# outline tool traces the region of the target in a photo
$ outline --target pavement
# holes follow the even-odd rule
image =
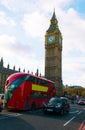
[[[78,130],[85,130],[85,119],[80,126]]]

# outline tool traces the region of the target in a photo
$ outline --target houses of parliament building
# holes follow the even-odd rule
[[[3,93],[4,91],[5,82],[8,76],[11,74],[16,72],[20,72],[20,67],[18,71],[15,70],[15,66],[14,65],[13,69],[8,68],[11,66],[8,64],[7,67],[4,67],[3,57],[2,59],[1,57],[0,64],[0,93]]]

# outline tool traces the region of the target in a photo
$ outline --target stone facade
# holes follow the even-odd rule
[[[12,70],[11,68],[10,70],[9,65],[8,63],[7,67],[8,68],[4,67],[3,58],[1,58],[0,65],[0,93],[4,93],[5,82],[8,76],[13,73],[18,72],[20,72],[20,67],[18,71],[16,70],[15,69],[15,65]]]
[[[56,18],[55,12],[54,10],[53,15],[50,21],[50,25],[47,31],[46,30],[45,41],[45,76],[46,78],[51,80],[55,82],[57,87],[57,95],[61,95],[62,93],[62,35],[60,31],[58,26],[58,22]]]

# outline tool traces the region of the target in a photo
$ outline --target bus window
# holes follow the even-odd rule
[[[45,93],[39,92],[31,92],[31,97],[34,98],[44,98],[49,96]]]
[[[49,82],[45,81],[45,86],[49,86],[51,84]]]
[[[12,83],[8,88],[9,90],[13,90],[17,88],[22,82],[26,81],[29,77],[28,76],[24,76],[18,79],[13,82]]]
[[[41,84],[41,83],[40,79],[39,79],[35,77],[30,76],[28,80],[28,81],[32,82],[36,84]]]
[[[5,99],[8,101],[12,96],[17,87],[23,82],[27,80],[29,77],[30,76],[23,76],[21,77],[10,84],[9,86],[5,91]]]
[[[56,88],[56,84],[52,84],[52,87],[55,88]]]
[[[31,75],[28,80],[28,81],[33,82],[33,77]]]

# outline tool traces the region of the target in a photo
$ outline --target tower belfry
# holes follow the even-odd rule
[[[59,29],[58,25],[58,21],[55,14],[55,9],[52,16],[52,17],[50,21],[50,25],[47,31],[46,30],[45,39],[45,76],[46,78],[51,80],[55,82],[56,84],[57,89],[57,93],[55,94],[60,95],[62,94],[62,35]]]

